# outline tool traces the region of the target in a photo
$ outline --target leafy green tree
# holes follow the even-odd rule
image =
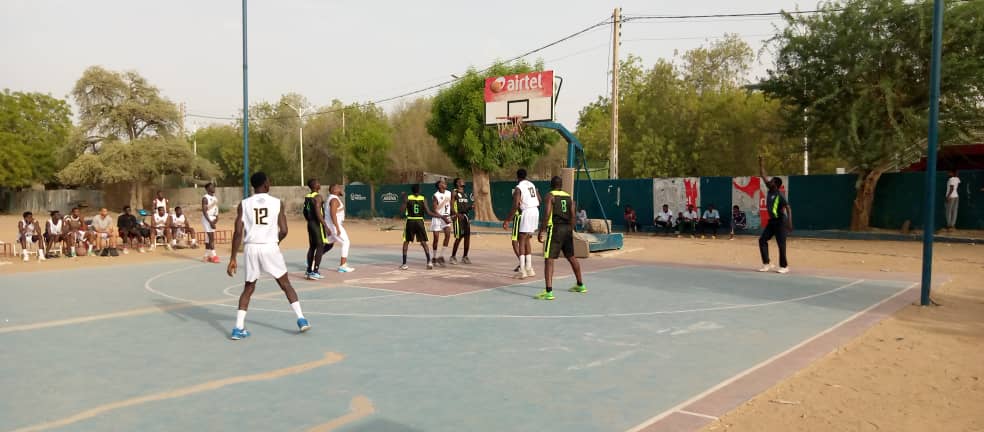
[[[182,119],[176,105],[162,96],[159,90],[134,71],[114,72],[94,65],[86,70],[76,84],[72,92],[79,109],[79,133],[74,135],[78,141],[73,146],[76,158],[56,175],[63,183],[75,185],[129,184],[131,192],[130,205],[138,208],[142,206],[144,192],[140,184],[148,183],[164,175],[181,175],[208,178],[221,174],[215,164],[196,157],[183,137],[176,137],[175,133],[181,128]]]
[[[517,139],[507,142],[500,140],[496,129],[484,126],[484,98],[483,93],[485,76],[472,68],[451,86],[441,90],[433,100],[431,117],[427,124],[428,133],[436,139],[439,146],[458,168],[472,171],[475,199],[475,217],[479,220],[497,221],[492,207],[489,178],[489,173],[498,169],[532,165],[540,156],[546,154],[555,140],[556,135],[551,131],[529,128]],[[507,65],[499,64],[487,71],[487,75],[494,76],[522,73],[544,69],[542,64],[531,65],[521,62]]]
[[[0,185],[8,187],[25,187],[37,182],[49,182],[54,180],[54,174],[61,167],[59,162],[61,150],[73,131],[70,117],[71,112],[66,102],[44,94],[34,93],[11,92],[5,89],[0,94]]]
[[[390,122],[392,126],[394,146],[390,154],[391,165],[394,172],[390,180],[403,181],[414,173],[423,172],[439,173],[449,175],[456,173],[457,169],[445,153],[439,147],[436,139],[427,132],[427,123],[432,114],[432,101],[428,98],[419,98],[409,103],[397,108],[390,118]]]
[[[392,147],[392,132],[386,115],[381,108],[371,104],[352,104],[344,108],[346,121],[344,133],[335,135],[336,147],[341,150],[344,176],[349,180],[363,181],[373,187],[386,179],[388,172],[388,167],[390,163],[389,154]]]
[[[919,1],[913,4],[898,0],[850,0],[823,4],[823,12],[812,15],[785,15],[786,27],[772,39],[777,49],[776,64],[762,87],[767,94],[780,100],[786,108],[784,116],[791,130],[805,131],[810,138],[811,152],[846,159],[860,176],[852,213],[851,229],[867,230],[877,183],[883,173],[924,155],[929,101],[929,79],[932,18],[931,2]],[[954,142],[969,137],[984,113],[984,33],[980,30],[984,19],[984,1],[947,2],[944,23],[941,95],[941,142]]]
[[[343,155],[341,148],[342,122],[345,105],[340,101],[334,100],[331,104],[317,109],[317,113],[309,117],[305,123],[304,135],[305,139],[305,167],[308,177],[319,178],[323,184],[338,183],[343,183],[342,166]]]

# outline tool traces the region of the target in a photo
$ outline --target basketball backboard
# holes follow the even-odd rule
[[[539,71],[529,73],[490,77],[486,78],[484,91],[485,107],[485,125],[492,125],[507,122],[509,118],[522,117],[522,122],[552,121],[554,117],[555,88],[553,71]]]

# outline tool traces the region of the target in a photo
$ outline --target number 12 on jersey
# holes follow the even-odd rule
[[[254,222],[258,225],[267,225],[266,221],[268,214],[268,208],[254,208]]]

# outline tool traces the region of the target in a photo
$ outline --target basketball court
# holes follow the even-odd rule
[[[570,431],[695,430],[844,342],[914,298],[913,281],[876,279],[867,274],[838,277],[802,274],[776,275],[738,269],[659,265],[599,256],[583,261],[588,294],[567,293],[573,282],[566,263],[558,261],[557,301],[532,300],[542,288],[542,275],[521,281],[510,278],[515,259],[507,254],[480,251],[472,255],[473,265],[424,270],[422,252],[411,249],[409,271],[398,271],[398,247],[354,248],[349,261],[358,271],[347,274],[329,273],[324,281],[303,280],[303,251],[287,251],[288,266],[313,330],[298,335],[293,314],[273,280],[260,281],[246,324],[254,336],[239,342],[228,339],[243,278],[227,278],[223,267],[193,261],[134,266],[18,274],[0,277],[6,297],[0,308],[0,360],[5,366],[0,422],[1,430],[304,430],[377,431],[562,430]]]

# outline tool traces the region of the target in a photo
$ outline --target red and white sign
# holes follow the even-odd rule
[[[493,102],[514,100],[524,98],[552,98],[554,91],[553,71],[541,71],[535,72],[494,77],[488,77],[485,82],[484,97],[485,102]]]

